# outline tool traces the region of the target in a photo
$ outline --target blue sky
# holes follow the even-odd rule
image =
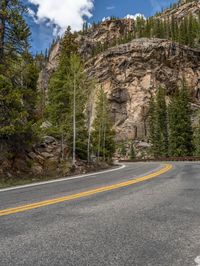
[[[29,6],[29,14],[27,18],[27,21],[30,26],[32,33],[31,41],[33,53],[44,51],[58,34],[62,35],[63,32],[67,25],[71,25],[74,30],[80,29],[83,19],[86,19],[89,23],[101,21],[103,17],[114,16],[123,18],[127,15],[133,15],[137,13],[144,14],[145,17],[149,17],[158,11],[169,6],[172,3],[176,2],[176,0],[23,0],[23,2]]]

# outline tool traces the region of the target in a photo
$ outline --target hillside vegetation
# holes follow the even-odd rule
[[[58,38],[45,53],[34,56],[30,55],[30,30],[24,18],[27,9],[20,0],[2,0],[0,5],[0,176],[5,180],[18,176],[51,176],[67,174],[74,170],[81,165],[81,171],[85,171],[83,164],[111,162],[115,154],[121,158],[183,156],[200,156],[200,122],[198,118],[200,69],[199,65],[200,51],[200,13],[198,1],[180,1],[168,9],[149,18],[138,17],[136,20],[112,18],[108,21],[93,25],[90,29],[85,23],[81,32],[72,33],[69,26],[62,38]],[[145,143],[145,151],[141,150],[138,146],[141,142]]]

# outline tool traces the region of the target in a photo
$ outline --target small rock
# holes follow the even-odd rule
[[[40,154],[43,158],[48,159],[53,157],[55,156],[51,153],[45,152],[41,152]]]
[[[146,142],[139,142],[137,145],[138,148],[147,148],[151,147],[151,144]]]
[[[42,175],[43,171],[43,168],[41,167],[42,166],[36,163],[34,163],[31,169],[34,175],[39,176],[37,175]]]
[[[42,129],[46,129],[51,127],[52,125],[49,121],[45,121],[45,123],[44,121],[40,127]]]
[[[33,152],[29,152],[31,153],[28,153],[28,157],[34,160],[35,159],[37,158],[37,154]]]
[[[42,139],[44,143],[48,145],[54,143],[56,143],[57,142],[55,138],[51,136],[44,136]]]

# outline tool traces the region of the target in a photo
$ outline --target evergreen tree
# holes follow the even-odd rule
[[[134,25],[131,31],[126,30],[122,37],[115,38],[112,42],[106,41],[106,43],[98,43],[92,50],[92,56],[94,56],[108,48],[113,47],[117,45],[126,43],[131,41],[132,39],[144,37],[151,38],[156,38],[169,39],[174,42],[178,42],[182,44],[187,45],[191,47],[200,47],[200,11],[198,17],[192,14],[186,16],[182,21],[178,21],[174,15],[167,19],[161,19],[155,16],[149,18],[145,20],[141,17],[137,17]]]
[[[188,21],[187,16],[181,23],[179,27],[179,30],[178,39],[179,43],[188,45],[189,43],[188,38],[189,40],[188,25]],[[176,41],[177,39],[177,38],[175,39]]]
[[[167,123],[168,125],[167,118],[167,110],[165,98],[165,94],[164,89],[160,87],[157,92],[155,102],[152,98],[150,105],[149,114],[150,120],[149,118],[150,132],[150,138],[152,146],[152,152],[155,157],[164,157],[168,156],[168,132]]]
[[[170,22],[170,30],[171,28],[170,33],[170,35],[172,40],[175,41],[177,40],[178,33],[178,29],[177,20],[176,22],[175,18],[173,14]]]
[[[75,154],[84,159],[87,159],[87,140],[86,119],[85,114],[86,102],[90,93],[90,83],[87,79],[79,56],[77,54],[77,46],[73,35],[69,30],[69,27],[62,43],[61,53],[58,68],[51,78],[49,85],[49,103],[47,107],[47,116],[52,124],[50,129],[51,133],[65,142],[70,150],[73,157],[73,165],[75,162]]]
[[[137,157],[136,156],[134,144],[135,143],[131,142],[130,156],[130,159],[133,160]]]
[[[18,71],[18,77],[20,77],[19,83],[21,83],[21,89],[23,93],[23,106],[27,113],[27,120],[29,121],[36,122],[36,106],[38,97],[37,88],[37,84],[39,73],[39,69],[36,62],[30,54],[26,51],[27,52],[24,52],[20,58],[19,66]]]
[[[124,140],[121,145],[120,154],[122,157],[125,157],[127,153],[126,147],[126,143]]]
[[[189,100],[189,93],[186,85],[184,81],[183,82],[181,89],[178,91],[176,93],[172,98],[169,107],[169,150],[170,156],[191,156],[192,154],[193,148],[192,141],[193,135],[191,123],[191,112]]]
[[[9,62],[17,57],[25,51],[28,47],[28,39],[30,35],[30,31],[24,19],[24,15],[27,11],[25,7],[20,0],[1,0],[0,5],[0,64],[4,65],[4,72],[7,68]]]
[[[21,103],[22,97],[22,91],[18,88],[14,88],[10,80],[4,76],[0,74],[0,106],[1,110],[0,123],[1,127],[0,128],[0,141],[3,146],[4,144],[4,150],[11,152],[16,152],[20,147],[25,136],[26,132],[26,127],[24,127],[24,122],[27,118],[26,110],[25,112]],[[15,146],[14,144],[15,141]]]
[[[93,124],[94,130],[92,135],[93,143],[93,147],[94,151],[97,156],[98,160],[100,160],[100,156],[104,161],[108,160],[109,162],[112,158],[114,154],[115,150],[115,134],[109,113],[109,108],[107,98],[105,93],[104,92],[102,86],[99,92],[96,104],[96,116],[94,122],[94,126]]]
[[[29,29],[23,17],[26,11],[26,9],[20,1],[16,0],[2,0],[0,3],[0,73],[1,77],[0,86],[0,111],[1,115],[0,122],[0,141],[4,148],[6,150],[14,155],[20,151],[24,151],[28,144],[30,144],[34,135],[33,129],[34,119],[36,87],[36,83],[38,72],[33,59],[28,52],[28,41],[30,33]]]
[[[149,115],[149,138],[152,145],[151,150],[151,151],[154,156],[157,152],[157,144],[156,146],[157,142],[155,133],[156,127],[155,123],[156,121],[156,104],[154,99],[153,96],[150,102],[149,109],[148,117]]]
[[[163,88],[161,87],[159,87],[156,98],[156,132],[155,132],[157,139],[157,146],[158,150],[157,151],[158,155],[162,157],[166,157],[168,154],[168,132],[167,123],[168,125],[167,116],[167,108],[165,98],[165,92]]]

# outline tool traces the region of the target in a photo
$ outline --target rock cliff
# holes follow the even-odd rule
[[[165,19],[165,18],[169,18],[173,16],[175,19],[179,21],[191,14],[197,17],[199,16],[200,8],[200,1],[198,0],[196,0],[189,2],[183,0],[179,5],[175,8],[168,9],[166,10],[157,17],[159,17]]]
[[[116,19],[106,21],[94,27],[83,35],[77,35],[77,41],[79,45],[79,51],[85,62],[85,68],[89,76],[96,79],[98,83],[103,85],[107,93],[111,108],[112,116],[114,121],[118,139],[146,139],[148,130],[147,119],[147,115],[149,100],[156,93],[156,89],[160,85],[166,88],[168,95],[175,89],[182,78],[186,78],[196,109],[200,104],[200,51],[165,40],[157,39],[136,39],[126,44],[120,45],[116,44],[113,48],[110,48],[94,57],[91,57],[93,48],[99,43],[105,44],[118,39],[128,33],[133,31],[135,21],[130,19]],[[43,71],[41,72],[38,84],[39,89],[44,92],[44,96],[48,94],[48,84],[49,78],[57,66],[60,47],[60,43],[57,43],[52,52],[49,61]],[[191,1],[193,2],[180,4],[174,9],[168,9],[158,16],[163,18],[174,16],[178,21],[191,13],[198,15],[200,8],[200,1]]]
[[[114,19],[112,20],[107,20],[98,25],[95,26],[88,30],[88,32],[83,35],[77,35],[77,41],[79,48],[79,52],[84,60],[88,59],[92,55],[92,51],[99,43],[104,44],[119,39],[127,33],[133,31],[133,26],[135,22],[133,19]],[[41,72],[39,76],[38,85],[38,89],[44,93],[47,97],[48,86],[48,82],[52,74],[55,70],[58,64],[58,60],[60,51],[60,40],[55,45],[51,52],[49,59],[44,68]]]
[[[98,25],[93,27],[88,30],[88,32],[83,35],[79,36],[77,39],[79,46],[79,51],[81,55],[84,59],[88,59],[92,54],[92,50],[99,44],[102,44],[109,45],[115,41],[117,45],[117,40],[130,33],[133,33],[134,29],[135,20],[131,19],[112,19],[110,20],[106,20]]]
[[[87,71],[90,77],[95,77],[98,82],[102,84],[106,91],[111,106],[111,110],[117,133],[118,139],[145,139],[147,132],[147,112],[150,99],[156,92],[156,88],[160,85],[166,88],[168,95],[175,89],[183,77],[186,79],[195,103],[200,103],[200,51],[187,48],[189,47],[174,44],[170,41],[158,39],[145,39],[137,39],[127,44],[118,46],[111,48],[95,57],[89,60],[86,64]]]
[[[45,105],[45,103],[48,97],[48,83],[51,76],[57,67],[58,66],[58,62],[60,51],[60,42],[57,42],[52,50],[48,61],[45,65],[45,66],[42,70],[39,75],[38,84],[38,89],[40,92],[42,96],[41,102],[42,101],[40,108],[40,112],[43,112],[43,105]]]

